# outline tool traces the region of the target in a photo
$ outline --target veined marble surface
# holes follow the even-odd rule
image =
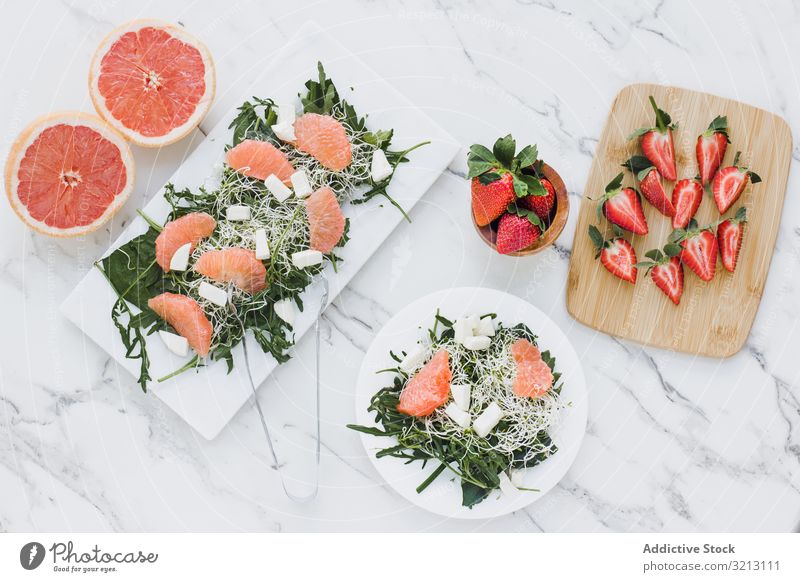
[[[800,375],[797,370],[800,263],[799,145],[795,148],[784,213],[764,297],[747,346],[727,360],[697,358],[621,342],[575,323],[565,310],[565,283],[576,212],[555,249],[528,259],[503,258],[493,253],[474,235],[467,210],[464,156],[460,156],[411,214],[414,223],[401,225],[324,315],[324,368],[336,371],[325,380],[322,489],[315,502],[301,506],[287,500],[267,460],[257,418],[248,406],[213,443],[204,441],[156,399],[142,395],[132,379],[58,313],[58,305],[149,196],[160,187],[202,135],[156,152],[136,148],[136,194],[110,225],[85,239],[59,241],[30,233],[6,207],[0,215],[0,322],[0,530],[13,531],[792,531],[800,520]],[[1,26],[0,138],[3,158],[16,134],[34,116],[57,109],[93,110],[86,91],[87,68],[95,48],[112,27],[133,18],[154,17],[180,22],[206,42],[218,64],[218,98],[202,129],[206,130],[239,100],[253,72],[306,20],[316,21],[364,59],[465,145],[489,142],[510,131],[522,142],[537,142],[543,157],[563,175],[576,208],[605,117],[616,91],[630,82],[651,81],[709,91],[782,114],[796,133],[800,127],[798,63],[800,7],[791,1],[633,2],[524,1],[487,3],[463,0],[295,2],[118,2],[66,0],[4,4]],[[352,395],[360,361],[377,329],[406,303],[432,291],[455,285],[485,285],[513,292],[543,309],[568,333],[583,360],[590,383],[590,420],[583,447],[571,471],[556,489],[524,511],[486,522],[448,521],[410,506],[377,478],[357,435],[342,426],[354,418]],[[282,407],[281,370],[260,392],[261,405],[276,412]],[[304,341],[297,350],[306,356],[312,342]]]

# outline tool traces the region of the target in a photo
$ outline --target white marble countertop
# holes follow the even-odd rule
[[[213,443],[204,441],[156,399],[142,395],[132,379],[58,313],[58,305],[139,207],[166,179],[202,135],[159,151],[135,150],[138,184],[133,198],[110,225],[86,239],[60,241],[32,234],[5,207],[0,232],[2,342],[0,355],[0,531],[270,531],[327,530],[454,531],[792,531],[800,520],[800,377],[792,362],[800,348],[797,295],[800,290],[800,201],[797,196],[800,147],[795,148],[784,214],[765,294],[746,348],[727,360],[697,358],[621,342],[575,323],[566,312],[564,288],[576,212],[554,251],[521,260],[494,255],[474,236],[465,205],[464,159],[461,155],[412,212],[413,224],[401,225],[327,312],[323,324],[324,366],[337,372],[326,382],[321,492],[314,503],[299,506],[286,499],[264,453],[257,417],[248,406]],[[113,26],[140,16],[179,21],[208,44],[217,62],[219,99],[202,127],[206,131],[238,100],[252,72],[306,20],[315,20],[352,49],[466,146],[512,132],[521,141],[538,143],[540,152],[565,178],[574,206],[578,205],[599,133],[614,95],[625,83],[651,81],[708,91],[775,111],[800,131],[798,6],[791,2],[629,2],[527,1],[487,4],[465,0],[412,1],[268,2],[229,0],[222,11],[211,2],[107,2],[78,0],[16,4],[5,8],[0,27],[2,66],[0,137],[3,158],[16,133],[35,115],[57,109],[92,109],[86,90],[87,68],[96,45]],[[487,523],[445,520],[410,506],[377,477],[356,434],[341,426],[353,420],[352,390],[362,356],[379,327],[410,300],[452,285],[485,285],[514,292],[547,312],[568,333],[585,364],[590,394],[589,430],[573,468],[557,488],[528,509]],[[278,409],[281,393],[267,382],[259,396],[264,407]]]

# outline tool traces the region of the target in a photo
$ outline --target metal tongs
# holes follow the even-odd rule
[[[288,487],[278,459],[268,424],[257,397],[257,390],[251,372],[247,346],[246,342],[244,325],[235,308],[231,303],[234,314],[243,331],[242,342],[246,370],[249,383],[252,390],[256,409],[258,413],[270,454],[281,481],[282,488],[289,499],[298,503],[305,503],[314,499],[318,493],[319,485],[319,473],[321,446],[320,387],[321,383],[320,372],[320,321],[323,311],[327,305],[329,293],[329,282],[323,273],[320,278],[322,283],[323,291],[317,316],[314,324],[315,342],[315,421],[316,426],[315,435],[315,459],[312,489],[307,495],[296,495],[291,492]]]

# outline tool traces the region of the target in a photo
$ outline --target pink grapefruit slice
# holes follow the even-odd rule
[[[452,379],[452,373],[449,366],[449,352],[443,348],[433,356],[430,361],[417,372],[409,381],[401,393],[397,410],[402,413],[418,417],[423,417],[429,415],[437,408],[447,402],[450,392],[450,383]]]
[[[207,113],[213,100],[215,91],[215,71],[212,59],[204,45],[181,28],[167,23],[151,20],[136,20],[118,27],[107,36],[96,51],[89,73],[89,90],[94,105],[100,116],[131,141],[144,147],[159,147],[179,140],[197,126]]]
[[[199,304],[193,299],[183,295],[171,293],[163,293],[148,300],[148,306],[160,317],[173,327],[178,334],[185,338],[194,351],[202,357],[206,357],[209,353],[213,331],[212,326]]]
[[[226,248],[226,249],[207,251],[200,256],[194,267],[197,272],[218,282],[227,283],[232,283],[240,289],[250,294],[255,294],[267,288],[266,275],[266,269],[261,261],[257,259],[253,251],[241,248]]]
[[[248,139],[241,142],[226,152],[226,163],[235,170],[247,176],[263,180],[273,174],[284,183],[288,185],[294,169],[285,154],[269,142]]]
[[[190,248],[193,252],[199,241],[211,235],[216,227],[216,221],[209,214],[202,212],[194,212],[185,215],[173,221],[169,222],[159,234],[155,241],[156,255],[156,261],[166,273],[170,271],[170,263],[175,252],[186,244],[191,244]]]
[[[349,166],[352,160],[352,149],[344,126],[331,116],[312,113],[307,113],[298,118],[294,124],[297,149],[314,157],[326,168],[336,171],[342,170]]]
[[[516,364],[516,374],[513,384],[513,391],[517,396],[538,398],[542,396],[552,387],[553,381],[552,371],[546,362],[542,359],[540,351],[529,341],[525,339],[518,339],[511,347],[511,352]]]
[[[7,196],[14,211],[30,227],[44,234],[62,237],[77,236],[93,231],[108,220],[125,202],[133,189],[134,163],[130,149],[122,137],[100,119],[95,116],[77,112],[60,112],[38,118],[19,135],[12,146],[5,165],[5,184]]]
[[[305,202],[309,224],[310,236],[310,247],[325,254],[330,253],[342,237],[345,226],[345,219],[338,202],[332,190],[326,186],[317,190],[308,197]]]

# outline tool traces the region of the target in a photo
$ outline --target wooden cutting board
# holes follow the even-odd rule
[[[567,310],[579,322],[611,335],[662,348],[713,357],[727,357],[740,350],[749,334],[764,288],[780,221],[791,157],[792,141],[790,128],[782,118],[757,108],[712,95],[674,87],[636,83],[623,88],[616,97],[598,144],[580,208],[570,265],[567,292]],[[731,165],[737,149],[742,151],[742,162],[762,177],[763,183],[748,186],[741,197],[725,215],[730,217],[742,205],[747,206],[748,219],[736,273],[730,274],[718,262],[715,279],[705,284],[690,269],[685,268],[685,290],[679,306],[675,306],[640,268],[636,285],[621,281],[607,272],[595,257],[595,250],[587,233],[590,224],[596,224],[607,236],[612,231],[605,218],[597,219],[595,199],[600,198],[606,185],[622,170],[620,164],[639,151],[638,140],[627,141],[627,136],[635,129],[654,125],[654,113],[648,102],[650,94],[678,125],[674,135],[679,178],[696,176],[698,172],[695,151],[696,138],[717,115],[727,115],[731,142],[721,166]],[[671,220],[642,200],[650,232],[644,236],[624,235],[635,247],[640,262],[648,250],[663,247],[671,231]],[[701,226],[719,220],[719,214],[709,188],[695,217]],[[633,185],[633,176],[626,170],[624,185]],[[673,184],[665,182],[665,189],[670,196]]]

